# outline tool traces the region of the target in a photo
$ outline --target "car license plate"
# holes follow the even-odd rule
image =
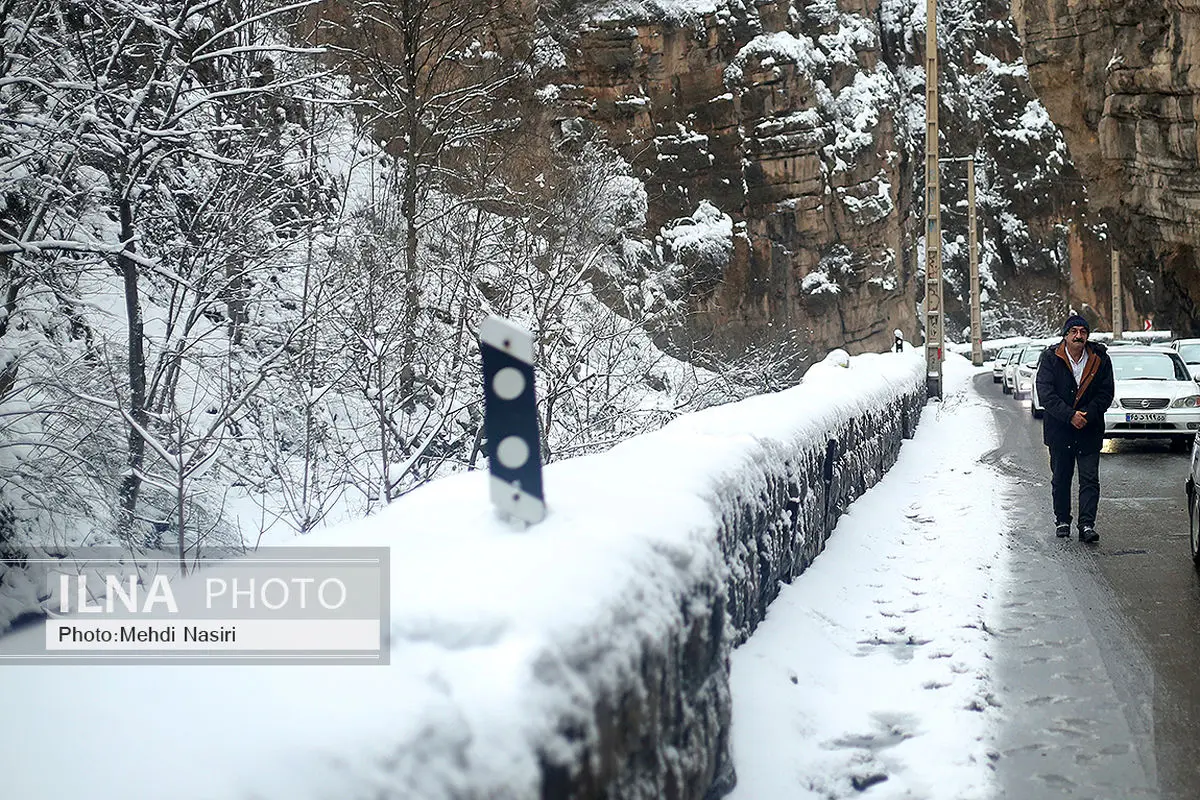
[[[1166,422],[1166,415],[1162,413],[1126,413],[1126,422]]]

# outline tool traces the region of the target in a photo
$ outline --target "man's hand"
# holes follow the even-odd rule
[[[1076,410],[1071,420],[1071,424],[1077,429],[1083,429],[1087,423],[1086,412]]]

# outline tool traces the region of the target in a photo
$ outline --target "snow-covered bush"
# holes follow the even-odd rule
[[[662,229],[661,236],[664,247],[663,257],[665,261],[677,264],[683,268],[685,280],[693,291],[702,293],[712,289],[722,280],[733,250],[733,223],[730,217],[705,199],[698,206],[692,216],[676,220]]]

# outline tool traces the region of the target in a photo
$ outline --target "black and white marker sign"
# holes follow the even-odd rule
[[[502,317],[491,316],[481,324],[480,335],[484,378],[485,424],[492,502],[503,512],[528,523],[540,522],[545,515],[541,470],[538,423],[535,404],[532,335]]]

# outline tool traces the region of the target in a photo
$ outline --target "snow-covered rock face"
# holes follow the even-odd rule
[[[735,247],[719,284],[696,280],[691,334],[709,334],[735,352],[768,324],[803,331],[816,354],[849,341],[855,349],[884,349],[893,328],[916,329],[919,293],[925,114],[924,3],[914,0],[746,3],[736,0],[583,3],[564,47],[568,112],[589,118],[640,172],[647,185],[649,234],[692,214],[703,200],[711,203],[734,221]],[[967,0],[939,11],[941,155],[976,154],[985,329],[988,335],[1007,335],[1050,326],[1065,308],[1043,309],[1046,295],[1061,295],[1071,273],[1067,262],[1102,265],[1098,220],[1086,216],[1083,194],[1060,136],[1030,90],[1006,2]],[[968,259],[965,224],[965,166],[949,163],[943,166],[942,186],[945,292],[950,330],[967,324]]]
[[[1196,62],[1200,55],[1200,8],[1195,3],[1155,0],[1130,4],[1097,0],[1034,2],[1014,0],[1011,13],[1018,26],[1031,81],[1051,120],[1063,130],[1070,154],[1086,182],[1091,204],[1110,215],[1114,245],[1120,250],[1126,277],[1126,299],[1147,318],[1155,311],[1155,326],[1194,332],[1200,295],[1197,248],[1200,242],[1194,211],[1200,195],[1200,152],[1197,148]],[[1102,268],[1084,276],[1084,282],[1109,283]]]

